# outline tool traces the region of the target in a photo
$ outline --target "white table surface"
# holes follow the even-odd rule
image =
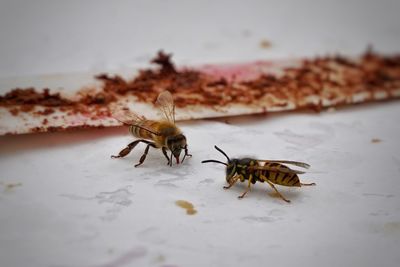
[[[311,112],[289,113],[181,123],[193,157],[181,165],[168,167],[160,151],[151,150],[144,164],[138,168],[134,168],[144,148],[140,146],[124,159],[110,159],[110,155],[116,153],[132,140],[125,128],[120,128],[0,137],[0,266],[102,266],[273,266],[397,266],[400,261],[400,106],[398,100],[343,108],[330,112],[315,113]],[[232,1],[194,3],[174,1],[136,2],[122,1],[112,5],[108,2],[88,1],[37,1],[33,2],[3,1],[0,5],[0,77],[19,76],[61,72],[100,71],[143,65],[161,48],[174,53],[179,64],[246,61],[258,59],[313,55],[339,51],[349,55],[362,52],[368,43],[383,52],[399,52],[400,32],[398,13],[399,1],[304,1],[254,2]],[[224,165],[200,164],[203,159],[225,159],[213,147],[216,143],[232,157],[249,155],[265,159],[286,159],[309,162],[312,166],[310,172],[301,176],[302,182],[317,182],[315,187],[291,188],[277,187],[292,203],[288,204],[273,196],[272,191],[266,184],[256,184],[243,200],[236,199],[246,187],[241,183],[225,191]],[[174,203],[179,199],[191,201],[198,212],[190,217]],[[259,45],[264,38],[272,42],[272,47],[266,50]]]

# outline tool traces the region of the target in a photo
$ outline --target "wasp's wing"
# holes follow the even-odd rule
[[[124,109],[117,110],[112,112],[112,117],[122,123],[128,126],[135,126],[139,128],[143,129],[153,134],[158,135],[162,135],[156,130],[148,127],[142,126],[142,122],[147,120],[145,117],[133,112],[126,108],[122,108]]]
[[[249,166],[249,169],[254,170],[265,170],[273,172],[288,173],[298,174],[302,174],[306,173],[303,171],[295,170],[285,167],[287,168],[272,166]]]
[[[158,107],[161,111],[166,119],[171,122],[174,123],[175,123],[175,107],[173,98],[170,92],[168,91],[162,91],[158,96],[156,103]]]
[[[302,162],[293,161],[281,160],[256,160],[260,162],[278,163],[289,164],[294,165],[300,167],[306,168],[306,169],[310,168],[310,165],[306,163]]]

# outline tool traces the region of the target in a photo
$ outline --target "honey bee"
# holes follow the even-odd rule
[[[302,174],[306,172],[291,169],[283,164],[290,164],[308,169],[310,165],[302,162],[279,160],[260,160],[249,158],[238,158],[230,159],[225,152],[216,146],[213,146],[227,158],[228,162],[226,163],[216,160],[205,160],[201,163],[206,163],[213,162],[222,164],[226,166],[226,180],[229,185],[222,188],[228,189],[234,185],[238,181],[244,182],[248,179],[248,185],[246,191],[237,198],[241,199],[251,190],[250,186],[258,181],[262,183],[266,182],[271,186],[281,199],[289,203],[290,201],[283,196],[276,188],[273,184],[292,187],[311,186],[316,184],[314,183],[301,183],[297,174]]]
[[[122,149],[117,156],[112,155],[111,158],[119,158],[124,157],[130,153],[140,142],[147,144],[143,154],[138,162],[135,166],[136,167],[142,164],[146,158],[150,147],[161,149],[168,161],[168,165],[172,166],[172,157],[175,157],[177,165],[179,164],[181,151],[184,150],[184,155],[181,163],[183,163],[185,158],[191,156],[188,152],[188,146],[186,140],[186,138],[181,131],[175,124],[175,108],[173,98],[169,91],[163,91],[157,96],[156,105],[164,116],[164,118],[160,120],[148,120],[144,117],[132,112],[125,110],[113,114],[114,118],[123,123],[129,126],[129,131],[134,137],[141,138],[128,144],[126,148]],[[168,157],[168,149],[172,153]]]

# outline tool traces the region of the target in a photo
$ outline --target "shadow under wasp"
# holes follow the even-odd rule
[[[205,160],[201,163],[218,163],[226,166],[226,180],[229,185],[222,188],[228,189],[234,185],[238,181],[244,182],[248,180],[248,185],[245,192],[239,196],[239,199],[243,198],[251,189],[251,184],[255,184],[257,181],[262,183],[266,182],[271,186],[281,199],[287,202],[291,201],[287,199],[276,189],[274,184],[291,187],[311,186],[316,184],[314,183],[301,183],[297,174],[302,174],[306,172],[291,169],[283,164],[289,164],[308,169],[310,165],[306,163],[293,161],[281,160],[261,160],[250,158],[236,158],[230,159],[225,152],[216,146],[213,147],[227,158],[228,162],[226,163],[216,160]]]

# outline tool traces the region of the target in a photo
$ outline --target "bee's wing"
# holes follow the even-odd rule
[[[303,174],[306,172],[291,169],[289,168],[285,168],[273,166],[249,166],[249,169],[256,170],[265,170],[273,172],[288,173],[299,174]]]
[[[295,166],[302,167],[307,169],[310,168],[310,165],[306,163],[302,162],[293,161],[281,160],[258,160],[256,161],[262,162],[279,163],[295,165]]]
[[[145,120],[146,120],[146,118],[132,111],[131,111],[127,108],[120,108],[122,109],[114,110],[112,112],[112,117],[124,124],[129,125],[133,125],[138,124]]]
[[[144,120],[145,122],[146,118],[145,117],[138,114],[126,108],[121,108],[123,109],[116,110],[112,112],[112,117],[124,124],[130,126],[135,126],[145,130],[153,134],[158,135],[162,135],[157,130],[147,127],[141,125]]]
[[[173,123],[175,123],[175,107],[173,98],[170,92],[168,91],[162,91],[158,96],[156,103],[158,107],[163,114],[165,118],[169,121]]]

